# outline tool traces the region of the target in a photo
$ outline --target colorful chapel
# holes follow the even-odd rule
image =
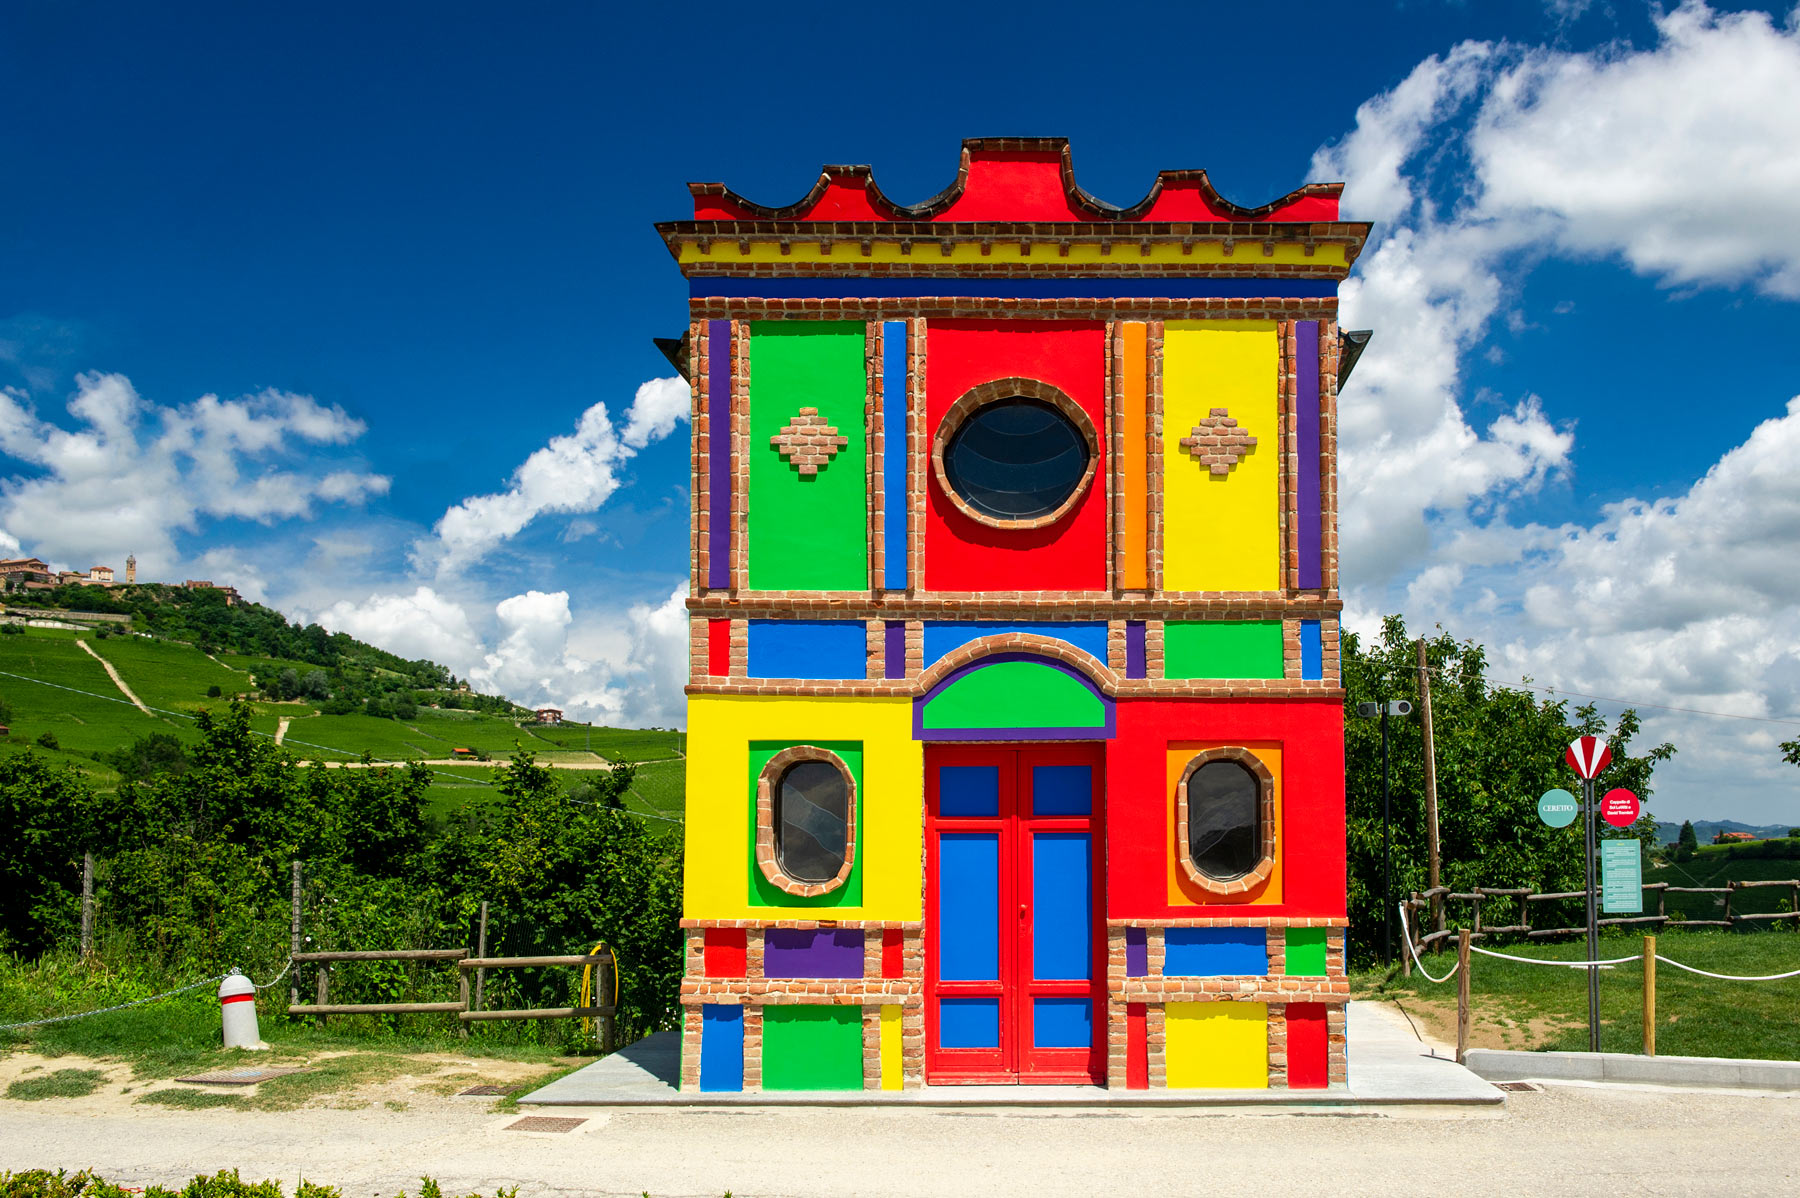
[[[693,384],[693,512],[681,1087],[692,1091],[888,1090],[961,1084],[1079,1084],[1128,1089],[1317,1088],[1345,1082],[1345,836],[1336,481],[1336,389],[1361,343],[1337,327],[1337,293],[1370,229],[1338,218],[1340,184],[1312,184],[1256,209],[1224,201],[1201,171],[1164,171],[1136,205],[1115,208],[1080,188],[1063,139],[968,140],[953,184],[916,206],[889,201],[866,166],[829,166],[799,202],[770,209],[716,184],[692,184],[693,218],[657,226],[689,286],[690,328],[668,351]]]

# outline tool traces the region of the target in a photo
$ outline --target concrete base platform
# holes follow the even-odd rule
[[[1534,1052],[1472,1049],[1465,1055],[1469,1069],[1491,1081],[1535,1080],[1601,1082],[1725,1088],[1743,1090],[1800,1091],[1800,1062],[1745,1059],[1645,1056],[1634,1054],[1567,1052]]]
[[[658,1033],[518,1099],[519,1105],[606,1107],[635,1106],[712,1107],[833,1106],[965,1107],[969,1106],[1108,1107],[1329,1107],[1412,1104],[1494,1106],[1504,1103],[1504,1093],[1419,1039],[1404,1015],[1388,1005],[1351,1002],[1347,1014],[1349,1084],[1322,1090],[1119,1090],[1086,1086],[930,1086],[898,1091],[799,1091],[683,1092],[679,1090],[679,1032]]]

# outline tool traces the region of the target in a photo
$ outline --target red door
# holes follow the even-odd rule
[[[1100,853],[1102,757],[1099,745],[926,747],[927,857],[926,930],[926,1079],[929,1084],[1103,1084],[1106,1042]]]

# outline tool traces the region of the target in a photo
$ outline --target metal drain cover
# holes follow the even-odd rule
[[[503,1096],[510,1092],[507,1088],[488,1084],[474,1086],[459,1092],[457,1096]]]
[[[506,1126],[505,1130],[560,1133],[570,1132],[586,1122],[587,1118],[535,1116],[528,1116]]]
[[[1492,1083],[1499,1089],[1508,1092],[1537,1092],[1542,1088],[1530,1082],[1520,1081]]]
[[[207,1085],[250,1085],[280,1077],[312,1071],[306,1068],[246,1067],[177,1078],[176,1082]]]

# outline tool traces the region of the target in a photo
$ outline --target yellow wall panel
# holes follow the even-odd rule
[[[902,1061],[902,1007],[898,1005],[882,1005],[880,1009],[879,1041],[880,1061],[880,1084],[882,1090],[900,1090],[903,1084]]]
[[[1267,1004],[1230,1001],[1168,1003],[1165,1008],[1166,1086],[1171,1089],[1223,1088],[1236,1089],[1263,1089],[1268,1087],[1267,1026]]]
[[[684,916],[695,919],[780,919],[779,909],[749,906],[747,895],[749,849],[754,837],[746,791],[751,740],[858,741],[863,742],[862,849],[862,905],[792,911],[791,918],[918,920],[922,914],[923,747],[912,738],[911,698],[899,697],[802,698],[695,694],[689,698],[684,881]]]
[[[1276,323],[1241,321],[1181,321],[1166,324],[1163,362],[1164,588],[1179,591],[1260,591],[1280,588],[1280,558],[1278,384],[1279,354]],[[1179,445],[1213,408],[1224,408],[1257,443],[1226,475],[1214,475]]]
[[[1284,853],[1282,742],[1233,740],[1181,742],[1171,743],[1166,753],[1167,863],[1168,901],[1172,906],[1227,905],[1261,905],[1280,904],[1283,900],[1282,864]],[[1178,818],[1176,790],[1181,776],[1194,756],[1207,749],[1224,747],[1228,744],[1250,749],[1272,774],[1275,841],[1274,864],[1268,878],[1262,886],[1249,893],[1251,897],[1235,896],[1228,900],[1204,890],[1187,881],[1178,854],[1177,842]]]

